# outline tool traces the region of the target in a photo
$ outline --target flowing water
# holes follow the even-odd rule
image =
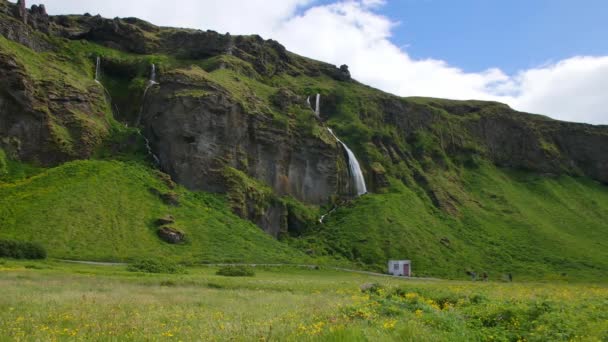
[[[146,87],[143,94],[142,102],[137,120],[135,125],[138,126],[140,125],[141,119],[143,113],[146,96],[148,92],[151,87],[158,84],[156,81],[156,69],[155,64],[151,64],[151,67],[150,78]]]
[[[100,74],[100,70],[101,58],[98,56],[96,59],[95,80],[95,82],[101,85],[105,93],[110,104],[111,110],[112,110],[115,117],[119,117],[120,115],[119,110],[117,105],[113,103],[111,95],[107,89],[103,85],[99,80]]]
[[[364,177],[359,163],[356,157],[353,152],[349,149],[347,145],[340,140],[333,132],[329,127],[328,130],[332,135],[343,147],[346,151],[348,156],[349,169],[352,177],[353,178],[353,182],[357,196],[360,196],[368,192],[367,190]]]
[[[141,119],[143,113],[146,96],[149,89],[153,86],[159,84],[156,80],[156,69],[155,64],[151,64],[150,78],[146,87],[143,94],[142,102],[139,114],[136,123],[136,127],[140,125]],[[151,148],[149,139],[144,135],[143,135],[140,130],[140,134],[143,138],[145,142],[145,146],[147,150],[148,155],[152,157],[156,166],[160,167],[160,160],[156,154],[154,154],[152,148]]]
[[[315,116],[320,117],[320,94],[317,93],[316,96]]]
[[[96,62],[95,77],[95,81],[98,83],[100,83],[99,78],[100,68],[101,58],[98,56],[97,55]]]

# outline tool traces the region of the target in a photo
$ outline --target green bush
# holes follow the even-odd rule
[[[182,266],[173,262],[167,260],[149,259],[143,259],[128,265],[127,270],[133,272],[158,273],[163,273],[174,274],[185,273],[185,268]]]
[[[0,240],[0,257],[4,257],[18,259],[42,259],[46,258],[47,254],[43,246],[37,243],[16,241],[10,240]]]
[[[252,267],[244,266],[225,266],[221,268],[216,272],[217,275],[235,277],[252,277],[256,274],[255,273]]]

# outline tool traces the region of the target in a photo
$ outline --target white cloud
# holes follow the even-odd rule
[[[474,73],[468,73],[444,61],[432,59],[416,60],[391,42],[391,30],[396,24],[389,19],[376,13],[375,9],[384,4],[385,0],[338,0],[328,5],[315,5],[315,0],[187,0],[170,2],[165,0],[116,0],[94,1],[70,0],[45,0],[49,13],[99,13],[107,17],[122,16],[136,16],[160,25],[209,29],[236,34],[258,33],[267,38],[274,38],[296,53],[339,65],[348,64],[354,78],[383,90],[404,96],[428,96],[458,99],[484,99],[504,102],[519,110],[545,114],[558,119],[608,125],[608,97],[604,94],[608,88],[608,57],[577,57],[523,71],[511,76],[496,68]]]

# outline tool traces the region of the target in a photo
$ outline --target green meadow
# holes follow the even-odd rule
[[[225,277],[216,275],[217,267],[188,267],[184,274],[155,274],[128,272],[126,266],[99,266],[72,264],[55,261],[38,262],[3,260],[0,267],[0,340],[23,341],[154,341],[158,340],[181,341],[455,341],[605,341],[608,337],[608,286],[592,284],[473,282],[433,280],[410,280],[337,271],[323,268],[271,267],[256,267],[254,277]]]

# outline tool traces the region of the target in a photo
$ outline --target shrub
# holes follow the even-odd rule
[[[46,251],[43,246],[37,243],[28,242],[24,242],[9,240],[0,240],[0,257],[4,257],[18,259],[44,259],[47,255]]]
[[[252,267],[242,266],[226,266],[221,268],[215,273],[218,275],[224,276],[239,277],[251,277],[255,275],[255,273]]]
[[[158,273],[165,273],[172,274],[185,273],[185,268],[182,266],[173,262],[167,260],[147,259],[143,259],[128,265],[127,270],[133,272]]]

